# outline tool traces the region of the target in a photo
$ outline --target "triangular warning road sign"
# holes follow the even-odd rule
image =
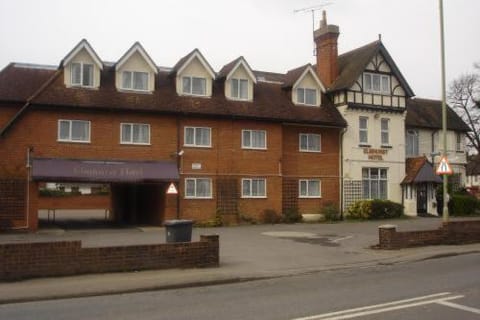
[[[167,190],[167,194],[178,194],[177,188],[176,188],[174,183],[172,182],[169,186]]]
[[[436,170],[436,174],[439,175],[449,175],[453,174],[453,172],[450,166],[446,157],[444,157],[446,156],[442,157],[438,166]]]

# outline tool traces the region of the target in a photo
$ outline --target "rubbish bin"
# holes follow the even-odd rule
[[[192,229],[193,221],[191,220],[165,220],[164,224],[166,228],[166,243],[183,242],[190,242],[191,240]]]

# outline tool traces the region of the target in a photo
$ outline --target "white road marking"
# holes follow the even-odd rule
[[[477,314],[480,314],[480,309],[473,308],[471,307],[465,306],[458,304],[446,301],[440,301],[436,303],[453,308],[466,311]]]
[[[336,242],[334,243],[344,240],[346,240],[354,237],[352,236],[346,236],[344,237],[332,240],[329,242]]]
[[[451,292],[444,292],[435,294],[418,297],[390,302],[386,303],[356,308],[334,312],[298,318],[292,319],[293,320],[332,320],[347,319],[361,316],[406,308],[422,305],[436,303],[447,300],[451,300],[460,298],[464,296],[448,296]]]

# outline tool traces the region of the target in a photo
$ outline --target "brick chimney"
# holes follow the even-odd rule
[[[314,40],[316,44],[317,70],[317,75],[328,89],[338,76],[338,69],[337,60],[338,56],[337,41],[339,34],[339,27],[335,25],[327,25],[326,11],[323,11],[319,29],[314,31]]]

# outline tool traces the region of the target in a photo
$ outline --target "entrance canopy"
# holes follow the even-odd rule
[[[179,176],[177,166],[175,162],[167,161],[106,161],[90,160],[68,159],[55,159],[35,158],[32,162],[32,179],[38,181],[73,182],[101,182],[105,183],[110,182],[164,182],[179,181]]]

